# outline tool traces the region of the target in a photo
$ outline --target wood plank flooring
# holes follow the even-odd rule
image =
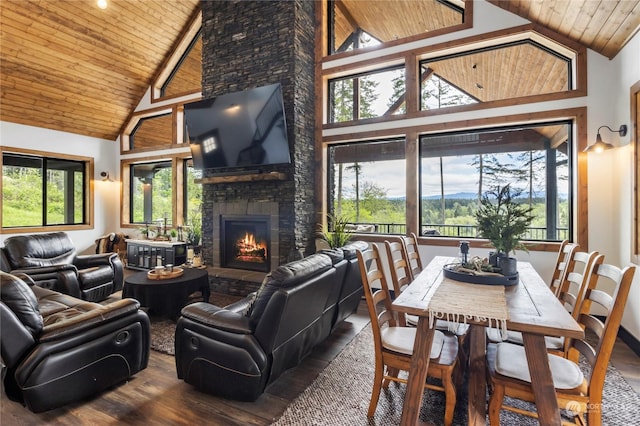
[[[7,399],[3,388],[0,398],[0,424],[4,426],[25,425],[177,425],[267,425],[280,416],[286,408],[318,375],[368,322],[366,304],[362,302],[357,312],[345,320],[324,343],[320,345],[297,367],[286,372],[256,402],[250,403],[226,400],[196,391],[193,387],[176,378],[174,357],[151,350],[149,366],[128,381],[88,400],[44,413],[36,414],[30,412],[20,404]],[[618,338],[610,361],[640,394],[640,358]]]

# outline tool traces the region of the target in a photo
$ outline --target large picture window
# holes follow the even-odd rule
[[[333,215],[344,218],[353,225],[353,230],[360,232],[368,232],[402,234],[406,233],[406,192],[405,143],[404,139],[390,140],[358,143],[333,146],[329,148],[331,161],[330,192],[332,211]]]
[[[82,225],[88,223],[88,178],[89,160],[80,158],[59,158],[30,154],[3,152],[2,159],[2,228],[37,227],[68,225]]]
[[[171,225],[173,193],[172,182],[172,162],[170,161],[131,165],[131,213],[132,223],[144,224],[162,222],[166,219],[168,225]]]
[[[523,239],[530,240],[557,241],[573,237],[571,226],[571,155],[569,151],[571,125],[567,121],[526,126],[508,127],[423,136],[420,140],[421,195],[420,231],[423,236],[478,237],[475,216],[482,194],[507,184],[520,193],[519,201],[533,208],[534,221]]]

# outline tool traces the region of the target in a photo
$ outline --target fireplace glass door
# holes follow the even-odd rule
[[[268,216],[252,215],[248,216],[221,216],[221,261],[222,267],[268,272],[270,268],[270,225]]]

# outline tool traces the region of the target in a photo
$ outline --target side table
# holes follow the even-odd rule
[[[132,298],[138,300],[142,306],[149,308],[150,313],[171,318],[175,320],[180,316],[181,309],[187,304],[188,296],[196,291],[200,291],[205,301],[209,301],[210,291],[207,269],[185,268],[183,275],[175,278],[163,280],[152,280],[147,277],[147,272],[140,272],[132,275],[125,279],[122,294],[122,298]]]

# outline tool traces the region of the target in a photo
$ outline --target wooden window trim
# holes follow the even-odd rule
[[[34,150],[11,147],[0,147],[0,171],[2,167],[3,154],[8,153],[30,155],[47,158],[77,161],[85,163],[86,167],[85,179],[84,183],[87,189],[87,193],[84,200],[84,212],[87,222],[82,224],[41,226],[36,226],[14,227],[8,228],[0,227],[0,234],[19,234],[39,232],[64,231],[70,231],[94,229],[94,158],[88,157]],[[2,214],[3,210],[2,203],[2,197],[0,197],[0,224],[2,224]],[[2,179],[0,179],[0,193],[2,193]]]
[[[587,129],[587,107],[577,108],[538,112],[499,117],[492,117],[462,121],[403,127],[401,128],[354,132],[344,135],[327,136],[321,139],[320,151],[324,153],[320,169],[327,174],[328,168],[326,151],[330,144],[361,140],[365,141],[378,138],[403,137],[408,141],[407,158],[407,191],[412,190],[406,197],[413,196],[418,188],[419,165],[418,150],[411,145],[417,142],[417,134],[436,133],[455,130],[466,130],[515,124],[533,123],[566,119],[574,121],[573,171],[574,175],[573,202],[574,206],[573,229],[574,239],[583,247],[588,248],[588,202],[587,167],[588,155],[582,151],[588,146]],[[407,232],[418,232],[418,221],[419,213],[417,203],[407,202]],[[317,180],[316,189],[321,201],[322,211],[328,211],[327,198],[326,174],[322,178]],[[557,251],[558,243],[533,241],[524,243],[529,249],[537,251]],[[458,239],[448,238],[428,237],[428,244],[435,246],[458,246]],[[478,239],[473,244],[486,245],[486,240]]]
[[[632,154],[633,162],[631,170],[632,172],[632,189],[633,193],[632,200],[632,227],[633,229],[631,241],[631,262],[640,265],[640,124],[639,120],[640,114],[639,106],[640,100],[640,80],[631,87],[630,94],[630,143],[633,152]]]

